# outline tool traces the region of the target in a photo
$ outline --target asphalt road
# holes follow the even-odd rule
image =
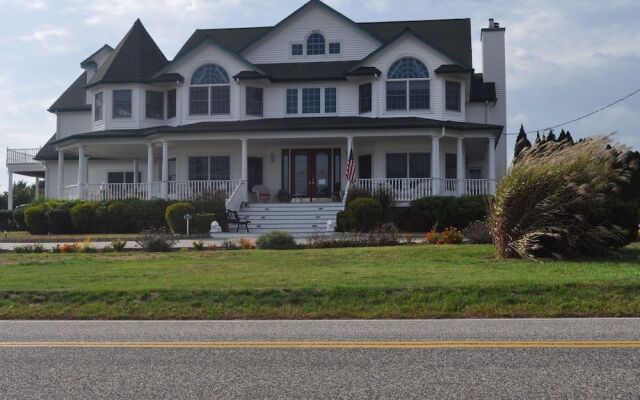
[[[165,322],[49,321],[0,321],[0,399],[6,399],[304,399],[340,399],[545,398],[640,398],[640,319],[564,319],[560,320],[451,320],[401,321],[169,321]]]

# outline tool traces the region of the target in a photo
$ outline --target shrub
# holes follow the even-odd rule
[[[452,226],[461,229],[465,228],[472,221],[485,219],[488,213],[489,205],[488,197],[482,196],[463,196],[459,197],[447,196],[436,196],[432,197],[426,197],[412,201],[409,208],[395,209],[393,219],[396,225],[403,231],[418,232],[428,231],[434,229],[440,231],[446,227]]]
[[[339,211],[336,216],[336,232],[347,232],[350,230],[349,227],[349,215],[347,211]]]
[[[383,212],[382,207],[379,202],[371,198],[358,198],[349,203],[348,208],[349,222],[350,230],[361,232],[369,232],[379,225],[382,221],[383,217]]]
[[[115,252],[122,252],[125,250],[127,243],[126,241],[118,240],[119,239],[115,239],[111,241],[110,246]]]
[[[631,218],[627,223],[635,230],[638,223],[638,212],[628,212],[625,205],[617,217],[618,210],[609,210],[611,204],[626,204],[631,209],[636,207],[640,196],[639,177],[640,154],[631,152],[623,146],[608,147],[609,137],[597,137],[577,143],[549,141],[522,151],[517,162],[498,186],[490,220],[491,230],[499,257],[541,258],[548,257],[568,259],[589,256],[601,256],[610,255],[629,243],[631,235],[622,223],[622,219]]]
[[[157,199],[153,200],[129,200],[122,202],[125,207],[125,214],[130,223],[128,227],[129,231],[136,232],[140,232],[147,229],[153,229],[168,228],[168,227],[165,217],[165,210],[171,203],[165,200]]]
[[[295,241],[292,235],[286,232],[280,231],[273,231],[264,234],[259,237],[256,241],[256,246],[260,249],[286,250],[291,249],[295,249],[296,245]]]
[[[49,233],[57,234],[61,234],[72,233],[74,229],[71,220],[70,208],[62,205],[54,208],[49,208],[47,212],[47,224]]]
[[[130,232],[133,224],[136,218],[142,217],[141,213],[134,213],[138,215],[129,215],[127,207],[124,202],[117,201],[109,204],[106,208],[106,213],[108,217],[109,229],[111,232],[122,233]]]
[[[227,250],[239,250],[240,248],[239,244],[232,240],[224,240],[221,246],[222,249]]]
[[[60,253],[75,253],[77,250],[77,244],[73,243],[65,243],[63,244],[58,246],[57,249]]]
[[[44,251],[44,246],[41,244],[32,244],[34,245],[15,246],[14,248],[14,252],[18,254],[27,253],[43,253]]]
[[[96,211],[97,205],[94,203],[84,202],[78,204],[71,208],[70,213],[71,217],[71,221],[75,229],[77,229],[81,233],[87,233],[100,231],[100,230],[96,223]]]
[[[348,205],[353,201],[359,198],[373,198],[373,194],[370,190],[357,185],[352,185],[349,189],[345,203]]]
[[[167,224],[172,232],[176,234],[186,234],[186,221],[184,218],[185,214],[195,215],[195,208],[192,203],[184,202],[178,202],[180,203],[175,203],[167,207],[165,211],[165,217]]]
[[[462,233],[458,229],[454,227],[447,227],[443,232],[439,232],[435,230],[435,229],[431,231],[426,233],[425,238],[425,242],[429,244],[458,244],[462,243],[463,239]]]
[[[15,225],[13,219],[13,211],[9,210],[0,210],[0,230],[5,231],[10,231],[15,229]]]
[[[462,231],[463,237],[473,244],[489,244],[493,243],[488,223],[486,220],[477,220],[472,222]]]
[[[210,213],[204,214],[196,214],[191,221],[191,232],[195,234],[201,234],[208,233],[211,228],[211,224],[216,218],[216,214]]]
[[[25,223],[30,234],[45,234],[48,232],[47,221],[47,207],[43,204],[39,204],[32,206],[25,209],[24,214]]]
[[[146,230],[139,234],[135,242],[143,249],[150,252],[168,252],[175,246],[176,242],[170,232],[163,228],[158,229],[152,229]]]
[[[24,216],[24,212],[25,208],[21,207],[19,207],[14,210],[12,215],[15,228],[18,230],[26,230],[26,224]]]
[[[193,244],[193,249],[197,251],[201,251],[205,250],[205,243],[202,241],[194,241]]]
[[[392,212],[393,211],[394,197],[393,193],[388,189],[383,187],[379,187],[373,191],[373,198],[381,204],[383,213],[383,220],[386,222],[391,220]]]
[[[76,250],[81,253],[93,253],[97,252],[97,249],[92,245],[93,241],[90,237],[87,237],[81,245],[77,246]]]
[[[398,229],[394,224],[390,223],[384,223],[373,230],[369,236],[368,244],[372,246],[391,246],[399,244],[400,240],[400,233]]]

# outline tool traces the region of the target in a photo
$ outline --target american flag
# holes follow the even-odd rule
[[[352,149],[350,151],[349,156],[346,168],[346,177],[349,182],[355,182],[355,162]]]

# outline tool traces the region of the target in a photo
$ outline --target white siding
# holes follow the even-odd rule
[[[78,112],[57,112],[57,139],[76,134],[88,132],[92,130],[91,118],[92,112],[82,111]]]
[[[346,60],[360,60],[372,52],[380,45],[378,41],[355,25],[350,23],[322,6],[316,6],[309,8],[299,15],[246,50],[243,55],[246,59],[255,64],[270,63],[303,62],[335,61]],[[314,30],[324,35],[325,43],[336,42],[341,42],[341,53],[336,55],[329,54],[309,56],[291,56],[291,47],[292,43],[303,43],[306,47],[306,39]]]
[[[411,36],[406,36],[375,55],[366,65],[375,67],[382,71],[382,77],[374,83],[374,95],[377,99],[375,107],[377,117],[388,117],[411,116],[447,120],[464,121],[465,109],[465,102],[462,100],[461,112],[453,112],[445,111],[445,105],[444,78],[436,75],[435,71],[440,65],[453,63],[452,61],[440,53]],[[430,80],[430,110],[421,111],[417,110],[403,111],[386,111],[386,74],[393,63],[403,57],[414,57],[423,62],[429,70]],[[465,91],[465,82],[460,80],[463,94]]]

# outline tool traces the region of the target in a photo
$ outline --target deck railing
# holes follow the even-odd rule
[[[25,164],[39,164],[39,161],[34,159],[34,158],[40,150],[40,148],[34,148],[14,149],[6,148],[6,165]]]
[[[131,199],[148,199],[148,185],[145,183],[112,183],[110,184],[91,184],[85,185],[85,197],[87,200],[98,201],[107,201]]]
[[[193,200],[201,198],[207,198],[215,195],[221,192],[225,194],[226,199],[229,199],[241,180],[213,180],[211,181],[172,181],[168,182],[168,196],[170,199],[181,200]]]
[[[372,179],[361,179],[357,180],[357,186],[373,192],[378,189],[385,189],[392,193],[395,201],[404,202],[415,200],[424,197],[428,197],[434,195],[434,183],[439,190],[438,195],[443,196],[476,195],[490,195],[490,181],[487,179],[467,179],[463,180],[451,179],[411,178],[374,178]]]

